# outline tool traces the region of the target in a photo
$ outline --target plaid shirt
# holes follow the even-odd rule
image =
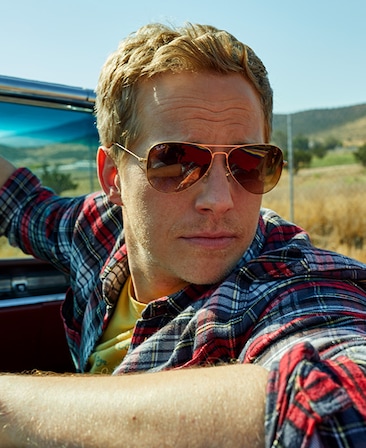
[[[270,210],[262,210],[254,240],[233,271],[219,284],[207,286],[192,285],[177,293],[150,303],[136,325],[129,352],[115,373],[148,371],[232,362],[256,363],[270,370],[266,416],[266,446],[292,447],[364,446],[366,438],[366,266],[341,255],[318,249],[312,246],[306,233],[294,225],[283,220]],[[109,320],[122,286],[129,274],[120,208],[109,203],[102,193],[71,199],[55,197],[49,190],[41,188],[37,179],[27,169],[19,169],[0,192],[0,234],[6,234],[11,242],[37,257],[47,260],[69,274],[71,286],[63,306],[63,314],[68,341],[77,369],[83,372],[87,367],[87,360]]]

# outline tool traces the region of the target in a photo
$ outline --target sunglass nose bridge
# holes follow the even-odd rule
[[[214,160],[217,155],[221,155],[225,157],[225,167],[226,171],[225,176],[228,177],[232,174],[231,173],[229,165],[229,153],[228,153],[224,151],[214,151],[216,152],[211,151],[210,150],[212,159],[211,160],[211,165],[209,170],[207,171],[211,171],[211,169],[215,160]],[[208,174],[208,173],[209,172],[205,173]]]
[[[228,154],[227,152],[222,151],[218,151],[214,152],[210,149],[211,157],[211,162],[209,167],[205,173],[202,177],[202,181],[208,178],[213,167],[215,156],[219,155],[223,155],[225,158],[224,164],[226,172],[225,175],[229,182],[230,177],[232,177],[232,174],[229,167]]]

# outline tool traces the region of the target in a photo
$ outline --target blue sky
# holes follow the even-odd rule
[[[146,0],[9,0],[1,5],[0,48],[0,74],[94,88],[96,84],[100,68],[109,53],[115,50],[119,41],[142,25],[155,21],[180,25],[187,21],[205,23],[226,29],[254,49],[264,62],[268,70],[275,95],[275,113],[286,113],[312,109],[329,108],[366,103],[366,0],[220,0],[186,0],[182,1]]]

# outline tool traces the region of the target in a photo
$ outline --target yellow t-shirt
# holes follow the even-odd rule
[[[145,309],[146,304],[136,301],[131,294],[131,276],[126,282],[122,290],[113,315],[98,344],[89,359],[90,373],[100,373],[111,374],[114,370],[121,362],[125,356],[128,350],[136,321],[141,317],[141,313]]]

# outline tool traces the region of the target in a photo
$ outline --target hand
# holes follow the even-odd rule
[[[13,173],[16,169],[16,167],[4,158],[0,157],[0,188],[2,187],[7,180]]]

